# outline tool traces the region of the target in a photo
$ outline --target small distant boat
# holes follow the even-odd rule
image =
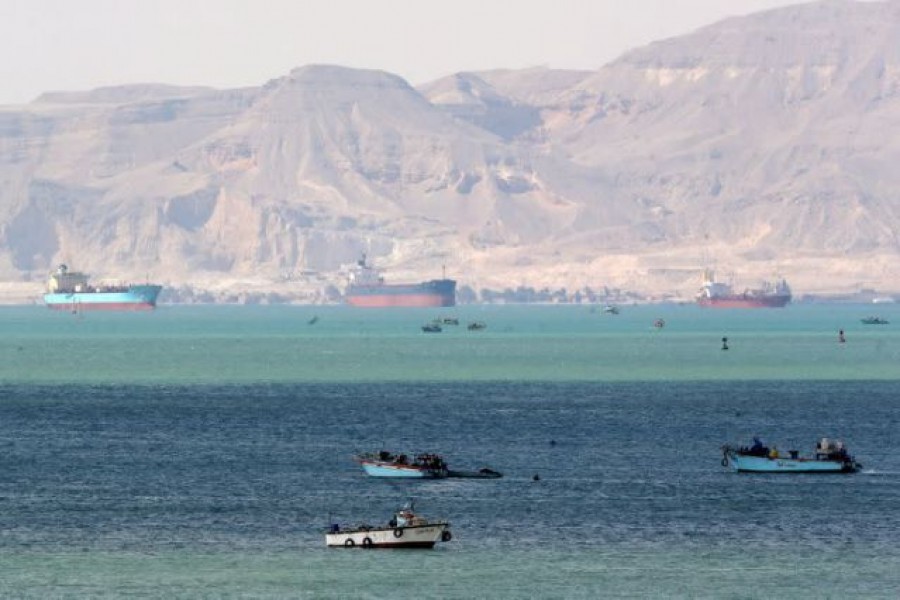
[[[869,325],[882,325],[889,324],[889,321],[881,317],[875,316],[870,316],[861,319],[861,323]]]
[[[823,437],[817,444],[815,454],[811,457],[800,457],[798,451],[792,450],[785,455],[779,452],[774,446],[770,449],[762,444],[758,438],[754,438],[752,447],[733,447],[729,445],[723,446],[722,466],[730,466],[737,472],[775,473],[855,473],[863,467],[847,453],[843,442]]]
[[[603,307],[602,312],[605,314],[618,315],[620,311],[619,311],[618,307],[611,305],[607,305]]]
[[[459,321],[458,318],[452,317],[444,317],[441,322],[446,325],[459,325]]]
[[[360,464],[365,472],[370,476],[378,477],[432,479],[451,478],[468,478],[495,479],[503,476],[500,472],[485,467],[475,471],[451,470],[441,455],[430,453],[417,454],[411,458],[405,454],[397,454],[385,450],[355,455],[354,460]]]
[[[325,535],[327,547],[362,548],[366,549],[379,548],[433,548],[438,541],[449,542],[452,538],[449,522],[444,520],[430,521],[416,514],[411,500],[394,514],[386,526],[369,526],[364,524],[355,527],[343,528],[337,523],[332,523]]]
[[[442,326],[438,323],[430,323],[422,326],[421,328],[423,332],[430,333],[439,333],[443,331]]]
[[[479,321],[474,322],[470,322],[467,326],[468,331],[476,331],[485,329],[487,327],[486,323]]]
[[[653,326],[658,329],[664,328],[665,326],[665,320],[661,318],[659,318],[654,321]]]

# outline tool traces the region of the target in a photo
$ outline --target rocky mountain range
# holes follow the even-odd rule
[[[691,299],[706,266],[747,285],[775,276],[786,277],[797,295],[843,293],[866,288],[900,294],[900,137],[900,3],[828,0],[724,20],[690,34],[638,48],[593,72],[536,69],[459,73],[416,88],[387,72],[309,65],[259,87],[227,90],[147,85],[45,94],[26,105],[0,107],[0,279],[26,295],[39,293],[48,272],[60,262],[102,278],[155,280],[181,296],[240,300],[250,294],[275,294],[287,300],[316,302],[336,299],[349,266],[364,253],[393,281],[429,279],[445,274],[476,291],[519,287],[630,290],[645,297]]]

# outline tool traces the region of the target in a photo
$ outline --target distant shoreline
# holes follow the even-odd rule
[[[608,305],[614,305],[619,307],[638,306],[682,306],[697,305],[693,300],[676,301],[668,300],[643,300],[624,303],[581,302],[482,302],[460,303],[453,307],[444,307],[436,310],[448,311],[456,308],[472,306],[555,306],[588,307],[602,307]],[[301,307],[330,306],[343,306],[344,302],[307,302],[285,301],[274,302],[264,301],[230,301],[225,300],[206,302],[159,302],[156,307],[183,306],[295,306]],[[874,301],[872,299],[837,296],[831,297],[817,296],[810,298],[803,298],[791,302],[785,309],[793,305],[801,306],[818,305],[845,305],[852,304],[878,306],[890,306],[897,303],[894,299]],[[30,307],[47,308],[41,300],[0,298],[0,308]],[[720,310],[778,310],[774,308],[756,308],[720,309],[710,308],[711,311]],[[366,309],[359,309],[362,313]],[[394,307],[399,310],[403,307]]]

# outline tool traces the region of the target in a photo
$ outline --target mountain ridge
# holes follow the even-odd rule
[[[166,285],[232,295],[243,290],[270,291],[298,301],[327,301],[342,287],[346,268],[364,252],[396,280],[429,279],[443,270],[474,290],[519,287],[620,288],[646,296],[691,299],[703,268],[714,265],[748,283],[780,274],[801,294],[846,293],[863,287],[900,293],[900,205],[895,195],[900,144],[889,134],[900,122],[900,46],[900,3],[829,0],[727,19],[688,34],[634,49],[594,72],[536,69],[459,73],[416,87],[388,72],[309,64],[257,87],[228,90],[148,84],[45,94],[26,106],[0,107],[0,280],[40,282],[59,261],[102,276],[152,278]]]

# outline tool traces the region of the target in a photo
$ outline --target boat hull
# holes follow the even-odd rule
[[[858,466],[854,461],[822,460],[807,458],[772,458],[729,453],[727,459],[733,469],[738,472],[771,473],[852,473],[858,471]]]
[[[459,478],[482,479],[497,479],[502,477],[502,473],[486,468],[475,471],[448,470],[447,475],[448,478]]]
[[[425,467],[408,465],[398,465],[394,463],[366,460],[359,461],[364,470],[369,476],[378,477],[404,478],[413,479],[430,479],[447,477],[446,470],[440,469],[433,469]]]
[[[407,285],[402,284],[390,285],[386,284],[374,285],[352,285],[345,291],[345,302],[351,306],[372,308],[391,307],[448,307],[455,306],[455,295],[456,281],[445,279]]]
[[[449,532],[447,523],[433,523],[428,525],[393,527],[395,528],[363,528],[326,533],[326,546],[331,547],[356,548],[433,548],[437,542],[445,539],[445,531]]]
[[[63,310],[72,312],[89,311],[142,311],[151,310],[155,308],[158,295],[162,288],[157,285],[138,285],[130,287],[126,290],[113,292],[90,292],[50,293],[44,294],[43,298],[47,307],[52,310]]]
[[[779,296],[751,297],[736,295],[734,296],[710,297],[702,297],[698,298],[697,302],[701,307],[720,308],[782,308],[791,302],[791,296]]]

